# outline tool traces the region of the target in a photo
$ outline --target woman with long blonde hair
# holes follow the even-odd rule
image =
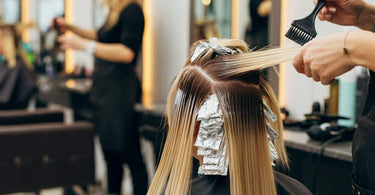
[[[97,31],[95,30],[86,30],[71,24],[66,23],[63,18],[59,18],[51,22],[56,25],[57,30],[62,31],[68,30],[76,34],[75,36],[63,35],[58,38],[61,49],[70,49],[83,50],[95,56],[95,67],[93,77],[93,86],[92,95],[95,108],[95,116],[94,120],[99,136],[107,167],[108,194],[121,194],[121,186],[123,175],[123,164],[127,163],[131,171],[133,186],[133,191],[135,195],[142,195],[146,194],[148,183],[146,169],[141,155],[140,148],[139,137],[136,125],[136,114],[134,110],[134,104],[140,100],[140,83],[135,72],[135,67],[142,40],[144,28],[144,15],[141,7],[136,0],[104,0],[103,3],[110,9],[105,25]]]
[[[280,165],[287,167],[287,158],[283,141],[283,127],[277,101],[270,86],[260,77],[260,70],[291,59],[299,48],[283,49],[274,49],[256,52],[248,52],[248,47],[243,41],[226,39],[212,39],[208,41],[199,41],[192,47],[192,51],[184,67],[174,80],[169,93],[167,105],[168,132],[163,152],[154,178],[147,194],[152,195],[166,194],[171,195],[183,195],[187,194],[202,195],[224,194],[241,195],[259,195],[296,194],[301,195],[310,193],[304,186],[289,177],[273,171],[273,166]],[[199,170],[193,170],[193,157],[199,160]],[[193,172],[198,172],[198,176],[191,179]],[[281,183],[288,185],[279,185]]]

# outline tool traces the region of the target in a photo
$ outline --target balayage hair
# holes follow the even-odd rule
[[[272,160],[268,143],[266,124],[266,120],[263,110],[263,99],[267,103],[278,118],[271,126],[279,133],[280,137],[274,141],[275,147],[279,155],[279,159],[276,164],[287,166],[287,157],[283,141],[283,127],[280,112],[276,98],[270,86],[260,75],[260,70],[292,59],[300,48],[273,49],[248,53],[248,47],[243,41],[230,39],[219,39],[214,43],[219,46],[224,46],[244,53],[228,55],[217,55],[213,49],[208,47],[195,59],[191,61],[194,50],[202,42],[199,41],[193,45],[191,53],[184,67],[174,80],[169,91],[167,106],[167,119],[169,128],[164,149],[154,178],[148,191],[148,195],[158,195],[164,192],[168,195],[180,195],[189,194],[191,181],[194,138],[194,134],[199,123],[196,119],[200,108],[209,95],[216,94],[223,114],[224,124],[224,134],[227,145],[227,156],[229,160],[229,168],[230,190],[232,195],[277,195],[273,173]],[[176,101],[176,94],[179,89],[184,93]]]

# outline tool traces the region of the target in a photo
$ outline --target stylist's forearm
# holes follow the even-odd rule
[[[375,6],[368,3],[367,4],[366,2],[365,7],[362,11],[362,12],[359,17],[359,22],[356,26],[364,30],[372,31],[374,27],[375,23]]]
[[[374,33],[367,31],[353,31],[348,34],[345,44],[345,46],[349,51],[349,56],[353,64],[359,65],[367,68],[373,71],[375,71],[375,57],[374,53],[375,49],[375,33]]]
[[[96,45],[95,52],[95,56],[101,59],[106,60],[111,62],[128,63],[132,62],[134,58],[134,53],[131,49],[127,47],[122,44],[113,44],[97,43]]]
[[[83,38],[91,40],[97,40],[97,34],[96,30],[88,30],[80,28],[74,25],[69,24],[65,27],[67,27],[67,30],[69,30],[73,32],[75,34]]]

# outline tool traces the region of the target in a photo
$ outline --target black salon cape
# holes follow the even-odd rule
[[[144,16],[141,7],[135,3],[130,3],[121,13],[117,23],[111,30],[104,30],[102,27],[98,32],[98,41],[104,43],[120,43],[131,49],[135,54],[134,60],[128,64],[111,62],[97,58],[95,60],[95,68],[93,76],[93,81],[92,98],[95,110],[95,125],[98,132],[103,150],[121,152],[125,152],[131,146],[137,135],[136,124],[136,114],[134,110],[135,103],[140,101],[141,90],[140,86],[140,82],[137,77],[134,70],[139,51],[141,47],[144,28]]]
[[[230,195],[230,182],[228,176],[211,176],[197,175],[192,181],[191,191],[191,195]],[[304,185],[297,181],[285,175],[278,172],[274,172],[275,180],[277,188],[278,195],[313,195]]]
[[[353,142],[352,150],[353,156],[353,169],[352,176],[353,184],[352,188],[357,195],[359,190],[361,195],[375,195],[375,73],[370,70],[370,77],[367,100],[365,105],[363,115],[359,118],[358,127],[354,135]]]
[[[15,67],[9,68],[6,62],[4,60],[0,65],[0,110],[17,109],[25,109],[27,106],[30,98],[33,93],[36,92],[36,78],[34,73],[28,69],[21,59],[17,57],[17,63]]]

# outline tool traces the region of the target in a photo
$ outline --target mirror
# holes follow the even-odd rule
[[[56,17],[60,17],[64,16],[65,12],[65,1],[63,0],[38,0],[38,22],[39,30],[43,32],[47,31],[50,25],[51,20]]]
[[[191,17],[190,30],[190,44],[201,39],[207,39],[211,37],[228,38],[232,38],[232,29],[233,25],[232,20],[232,7],[239,20],[236,21],[238,34],[238,39],[245,40],[252,50],[259,49],[270,45],[275,46],[279,46],[280,42],[280,28],[281,6],[282,1],[278,0],[204,0],[192,0],[190,13]],[[278,93],[278,75],[272,67],[270,69],[262,71],[276,93]]]
[[[5,23],[17,23],[21,21],[21,0],[1,0],[0,3],[0,22]]]
[[[192,42],[202,39],[207,39],[212,37],[225,38],[231,38],[232,34],[231,32],[232,20],[232,0],[222,0],[218,1],[206,0],[194,0],[193,4],[193,13],[192,36]]]

